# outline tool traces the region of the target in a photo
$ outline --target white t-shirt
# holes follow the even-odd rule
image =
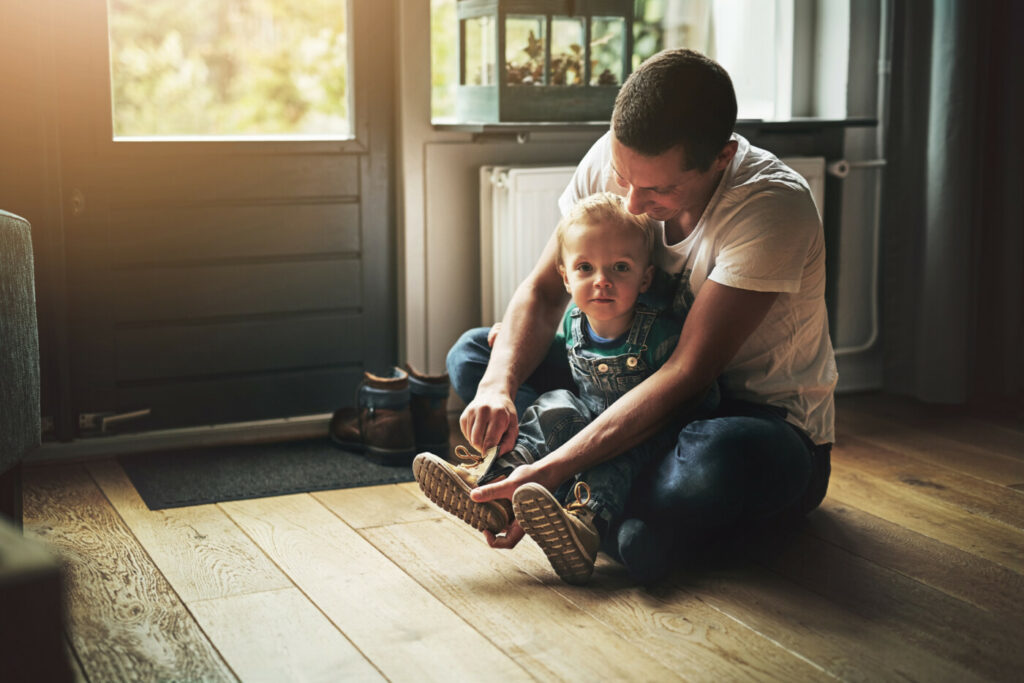
[[[825,300],[825,251],[822,224],[806,181],[769,152],[750,145],[741,135],[732,136],[738,143],[737,152],[694,230],[685,239],[671,246],[665,243],[663,222],[658,221],[661,238],[659,265],[669,273],[680,274],[687,300],[698,295],[706,279],[736,288],[780,293],[764,320],[742,346],[719,379],[725,396],[786,408],[788,421],[804,429],[816,444],[834,442],[834,390],[838,376],[829,334]],[[604,134],[587,153],[558,202],[563,215],[580,199],[603,190],[625,195],[611,168],[611,133]]]

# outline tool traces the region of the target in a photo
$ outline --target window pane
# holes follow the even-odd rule
[[[114,137],[298,137],[333,138],[350,136],[348,90],[350,82],[345,0],[107,0],[113,99]]]
[[[635,11],[633,68],[652,55],[665,48],[687,47],[695,49],[717,60],[730,74],[737,93],[739,118],[762,119],[788,118],[791,94],[786,82],[780,82],[779,74],[792,73],[792,33],[783,30],[777,18],[787,14],[792,20],[793,4],[784,0],[710,0],[706,2],[687,2],[683,0],[636,0]]]
[[[546,19],[542,16],[509,15],[506,19],[506,83],[516,85],[539,85],[544,83],[545,39]]]
[[[623,55],[625,48],[625,20],[620,17],[593,17],[591,24],[591,45],[592,64],[591,85],[617,85],[622,82],[623,60]]]
[[[464,77],[465,81],[464,85],[477,85],[486,86],[495,84],[495,60],[496,29],[493,18],[489,16],[480,16],[464,20],[464,31],[466,60]]]
[[[455,106],[454,99],[455,83],[459,69],[457,47],[455,0],[431,0],[431,78],[432,88],[431,103],[432,119],[441,119],[454,116]]]
[[[554,17],[552,21],[551,64],[550,84],[555,85],[582,85],[584,81],[584,55],[583,48],[585,27],[582,19],[563,17]]]

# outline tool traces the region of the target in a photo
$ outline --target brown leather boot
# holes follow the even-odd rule
[[[449,428],[447,407],[450,385],[448,373],[429,375],[418,372],[408,363],[405,367],[408,373],[411,395],[410,404],[417,452],[429,451],[445,458],[449,453]]]
[[[412,415],[410,408],[410,391],[408,374],[400,368],[394,367],[389,376],[380,376],[365,372],[364,378],[357,391],[357,406],[342,408],[334,413],[330,422],[329,433],[332,440],[343,449],[364,454],[370,460],[379,464],[395,466],[409,466],[416,451]]]

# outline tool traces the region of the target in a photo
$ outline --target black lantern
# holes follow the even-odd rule
[[[459,25],[459,83],[456,96],[456,117],[461,122],[588,121],[609,119],[618,90],[631,69],[633,18],[633,0],[457,0],[457,14]]]

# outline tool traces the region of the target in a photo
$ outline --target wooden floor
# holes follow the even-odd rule
[[[753,553],[747,561],[722,561],[700,572],[681,572],[651,589],[631,585],[621,569],[603,557],[591,587],[575,588],[559,583],[532,540],[507,553],[488,549],[477,533],[429,505],[414,484],[344,490],[149,512],[115,461],[29,469],[26,473],[26,533],[55,545],[67,562],[68,647],[81,680],[403,680],[630,680],[753,681],[886,680],[955,681],[1024,679],[1024,431],[1018,417],[993,420],[930,410],[903,400],[871,395],[843,397],[838,402],[839,433],[828,497],[796,536]]]

